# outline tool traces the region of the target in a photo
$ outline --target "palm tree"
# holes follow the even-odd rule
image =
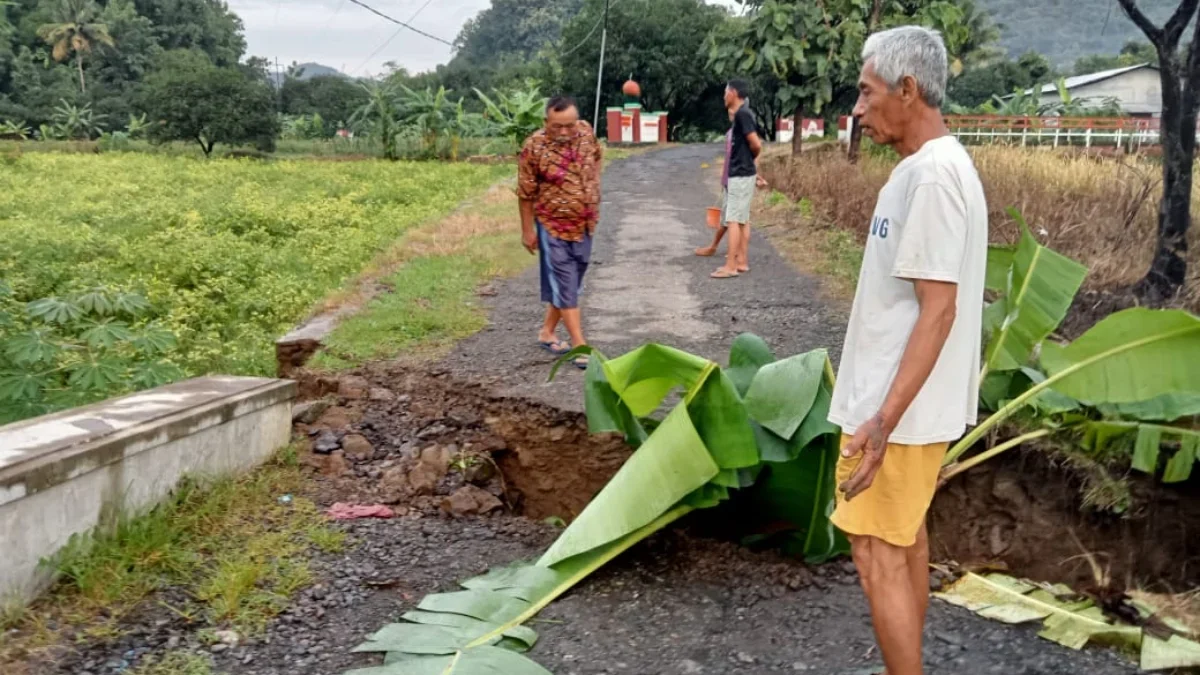
[[[54,60],[61,63],[74,53],[80,81],[81,92],[86,92],[86,85],[83,67],[84,54],[91,51],[96,44],[112,46],[116,43],[109,33],[107,25],[95,22],[100,12],[99,6],[92,0],[60,0],[56,9],[56,22],[42,25],[37,31],[38,36],[51,46]]]

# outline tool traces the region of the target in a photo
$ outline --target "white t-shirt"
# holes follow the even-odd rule
[[[952,282],[958,285],[956,319],[930,376],[899,422],[889,440],[900,444],[925,444],[957,440],[977,418],[983,300],[987,256],[988,214],[984,191],[970,156],[955,138],[948,136],[928,141],[918,152],[900,161],[879,194],[869,234],[839,368],[829,420],[850,435],[879,411],[891,386],[920,310],[912,279]]]

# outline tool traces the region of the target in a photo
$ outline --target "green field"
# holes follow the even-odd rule
[[[454,163],[219,160],[211,161],[156,155],[113,153],[90,155],[31,153],[0,159],[0,278],[11,288],[10,308],[47,297],[76,298],[91,289],[138,293],[150,302],[149,312],[138,321],[158,321],[179,340],[167,358],[189,376],[207,372],[273,374],[273,340],[310,312],[317,302],[351,278],[413,225],[435,221],[497,180],[512,174],[512,167]],[[22,328],[0,324],[0,339]]]

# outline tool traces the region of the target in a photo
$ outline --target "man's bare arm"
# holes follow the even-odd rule
[[[957,285],[953,283],[927,280],[912,280],[919,305],[919,315],[905,348],[896,376],[880,409],[874,417],[857,430],[854,437],[843,450],[843,455],[852,456],[860,451],[864,453],[864,459],[855,472],[841,487],[849,500],[870,486],[876,473],[881,465],[888,438],[924,385],[937,362],[956,317]]]
[[[522,230],[522,242],[525,248],[531,253],[535,252],[537,245],[537,237],[535,229],[535,225],[534,202],[531,200],[519,199],[519,208]]]

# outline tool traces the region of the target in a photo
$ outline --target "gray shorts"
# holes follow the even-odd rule
[[[726,191],[723,218],[724,223],[732,222],[745,224],[750,222],[751,206],[756,187],[757,176],[749,176],[747,177],[729,177]]]

